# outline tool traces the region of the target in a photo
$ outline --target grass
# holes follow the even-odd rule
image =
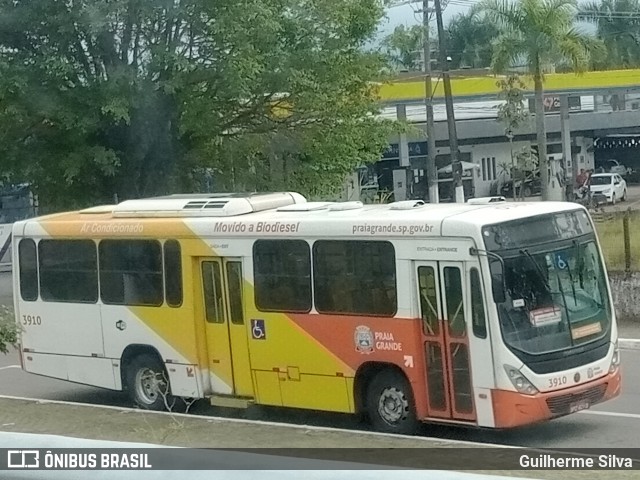
[[[606,266],[608,271],[625,271],[625,257],[623,227],[623,212],[616,212],[614,213],[605,213],[602,219],[594,218],[596,230],[600,241],[605,259]],[[634,211],[630,213],[629,228],[630,232],[631,268],[632,271],[640,271],[640,235],[640,212]]]

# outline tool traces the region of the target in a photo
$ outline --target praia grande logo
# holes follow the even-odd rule
[[[366,326],[360,326],[356,327],[354,335],[354,340],[357,351],[363,354],[371,354],[374,350],[374,336],[370,328]]]

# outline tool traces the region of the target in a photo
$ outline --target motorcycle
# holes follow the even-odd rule
[[[593,193],[587,186],[583,186],[579,188],[574,190],[574,202],[582,205],[590,209],[596,210],[602,205],[606,205],[607,201],[607,197],[601,193]]]

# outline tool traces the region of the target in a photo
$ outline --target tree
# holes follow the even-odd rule
[[[395,27],[394,31],[383,39],[382,46],[391,60],[392,65],[397,69],[402,69],[412,71],[419,70],[421,63],[421,58],[423,31],[422,25],[414,25],[407,27],[401,24]]]
[[[0,165],[11,179],[32,182],[42,202],[63,208],[119,199],[156,195],[197,188],[201,171],[213,172],[213,188],[243,184],[249,189],[270,187],[279,182],[308,193],[341,184],[345,170],[379,159],[393,124],[374,119],[378,109],[376,90],[385,61],[382,55],[362,48],[374,35],[384,10],[379,0],[239,0],[179,0],[163,2],[132,0],[25,1],[0,0]],[[285,175],[280,164],[296,165],[295,175]]]
[[[515,183],[517,179],[524,183],[525,171],[521,167],[521,162],[516,163],[516,156],[514,156],[512,141],[516,130],[526,122],[529,118],[529,112],[525,104],[524,91],[527,87],[517,75],[513,74],[495,83],[500,89],[499,97],[505,102],[498,106],[497,120],[505,125],[505,134],[509,140],[511,145],[511,163],[510,174],[513,184],[513,199],[516,200],[516,194]],[[521,194],[524,192],[521,187]]]
[[[593,37],[578,30],[574,25],[576,17],[576,0],[517,0],[513,2],[506,0],[484,0],[480,7],[499,27],[501,32],[493,44],[492,68],[497,72],[504,72],[518,62],[522,62],[527,68],[534,81],[536,130],[541,176],[543,200],[561,200],[564,194],[553,179],[560,173],[557,165],[550,163],[546,154],[547,148],[544,108],[544,74],[555,62],[567,60],[571,63],[575,72],[580,73],[588,67],[591,54],[601,49],[601,44]]]
[[[498,28],[488,17],[481,14],[476,7],[472,7],[468,12],[459,14],[452,18],[447,27],[447,33],[449,37],[449,52],[452,58],[452,68],[466,67],[483,68],[491,66],[492,52],[491,42],[498,35]]]
[[[596,66],[603,68],[632,68],[640,66],[640,2],[636,0],[602,0],[581,5],[578,15],[579,19],[594,23],[597,27],[597,34],[606,47],[606,55],[596,59]]]
[[[532,192],[527,193],[528,188],[526,184],[527,172],[533,172],[529,174],[535,177],[535,171],[539,169],[539,162],[537,152],[529,146],[525,146],[516,151],[514,156],[515,158],[515,167],[517,172],[517,176],[521,183],[518,191],[521,201]]]
[[[18,344],[20,329],[16,321],[12,310],[4,305],[0,305],[0,353],[6,354],[9,352],[9,348],[14,347]]]

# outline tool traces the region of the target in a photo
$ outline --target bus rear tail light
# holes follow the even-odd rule
[[[618,368],[620,364],[620,354],[619,350],[618,343],[617,340],[614,346],[614,350],[611,364],[610,368],[609,373],[614,373]]]
[[[508,377],[518,392],[529,395],[533,395],[538,393],[538,389],[517,369],[509,365],[504,364],[504,367]]]

